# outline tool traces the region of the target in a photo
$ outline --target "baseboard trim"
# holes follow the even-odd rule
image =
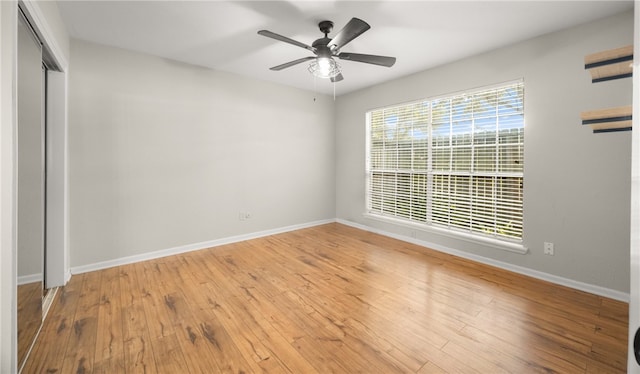
[[[382,230],[354,222],[336,218],[336,222],[342,224],[396,239],[432,249],[438,251],[499,268],[546,281],[578,290],[620,301],[629,303],[630,298],[630,294],[566,278],[520,266],[492,259],[466,252],[447,247],[442,245]]]
[[[64,285],[66,285],[68,283],[71,278],[72,274],[70,269],[68,268],[67,268],[64,275]]]
[[[297,230],[335,222],[335,219],[327,219],[272,229],[208,241],[184,245],[146,253],[85,265],[71,267],[69,277],[73,274],[78,274],[105,269],[117,266],[135,263],[169,256],[199,250],[249,240]]]
[[[36,282],[40,282],[43,280],[42,275],[43,274],[30,274],[32,275],[19,276],[17,279],[17,284],[18,286],[22,285]]]
[[[58,287],[56,287],[49,289],[49,290],[43,299],[42,305],[43,315],[43,321],[46,319],[51,306],[52,305],[58,290]]]
[[[438,244],[386,231],[343,219],[327,219],[256,232],[203,242],[190,244],[161,250],[92,264],[72,267],[66,277],[68,282],[72,274],[78,274],[149,260],[165,257],[177,254],[219,246],[307,228],[335,222],[366,231],[375,233],[428,248],[438,251],[517,273],[589,293],[628,303],[630,299],[630,294],[570,279],[512,264],[477,255]],[[25,276],[18,279],[18,284],[23,284],[36,281],[35,276]]]

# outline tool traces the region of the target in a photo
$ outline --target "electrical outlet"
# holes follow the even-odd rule
[[[554,243],[548,242],[544,242],[544,254],[553,256],[554,254]]]

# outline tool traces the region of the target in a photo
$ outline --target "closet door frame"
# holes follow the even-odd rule
[[[17,66],[18,4],[21,7],[49,53],[52,70],[48,74],[48,92],[49,98],[47,119],[49,130],[48,142],[49,170],[48,180],[50,187],[47,192],[48,204],[47,220],[49,229],[48,242],[47,282],[51,287],[64,285],[70,278],[68,227],[68,169],[67,165],[68,143],[67,103],[68,99],[68,36],[64,30],[59,28],[59,13],[53,3],[16,0],[0,1],[0,38],[3,50],[0,66],[0,242],[0,301],[5,306],[0,314],[0,372],[17,372],[17,222],[16,209],[17,199],[16,190],[17,176],[16,172],[17,98],[16,86]]]
[[[38,2],[24,1],[18,1],[19,6],[36,32],[43,45],[43,61],[47,67],[46,104],[46,121],[47,125],[46,156],[47,163],[46,220],[47,231],[46,242],[47,251],[46,258],[45,284],[51,288],[61,286],[67,283],[71,276],[70,270],[68,228],[68,163],[67,159],[68,149],[67,99],[68,95],[68,61]]]

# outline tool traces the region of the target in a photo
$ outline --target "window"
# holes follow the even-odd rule
[[[501,239],[521,241],[523,231],[523,166],[524,144],[524,84],[520,81],[497,87],[375,110],[367,113],[367,170],[368,180],[367,209],[370,214],[389,217]]]

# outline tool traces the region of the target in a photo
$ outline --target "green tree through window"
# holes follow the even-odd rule
[[[369,213],[505,239],[522,240],[523,227],[524,107],[524,86],[521,81],[498,87],[379,109],[367,113],[368,151],[368,185],[367,204]]]

